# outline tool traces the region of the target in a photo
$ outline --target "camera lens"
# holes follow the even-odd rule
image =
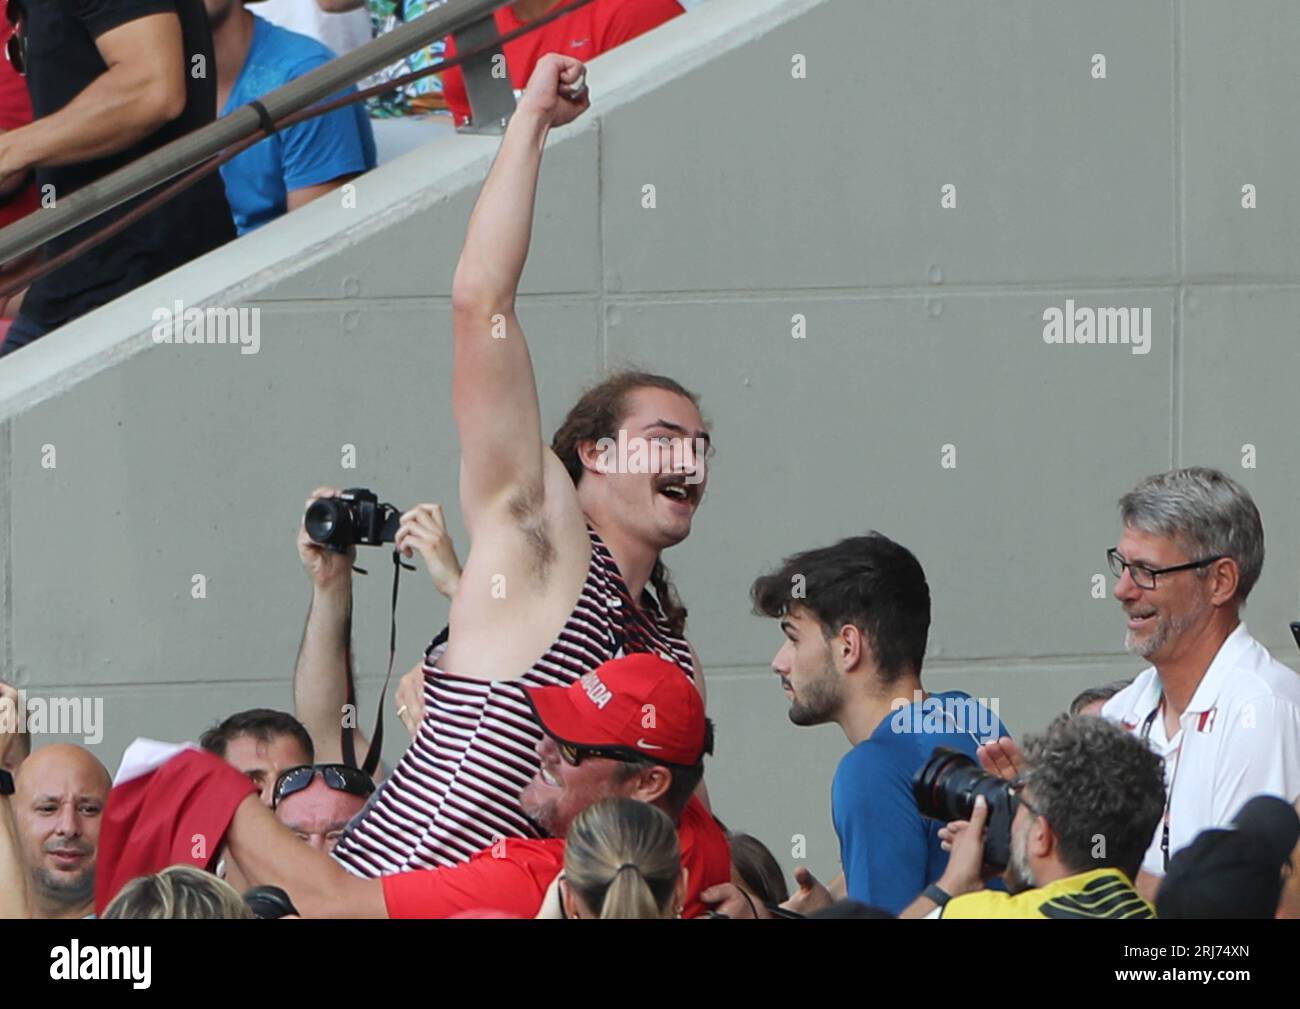
[[[937,747],[913,778],[912,788],[919,812],[925,817],[943,822],[971,819],[976,797],[983,795],[988,805],[987,831],[984,844],[984,863],[990,870],[1001,871],[1007,864],[1010,852],[1011,822],[1015,814],[1015,805],[1008,782],[983,771],[970,756],[951,748]]]
[[[309,537],[313,542],[338,549],[344,549],[353,543],[351,510],[346,502],[335,498],[323,498],[315,501],[308,507],[304,519],[304,526]]]
[[[913,794],[922,815],[932,819],[947,821],[969,818],[974,798],[972,786],[981,773],[971,758],[959,751],[938,746],[913,778]]]

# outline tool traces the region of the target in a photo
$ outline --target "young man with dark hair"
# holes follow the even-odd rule
[[[751,591],[756,613],[779,619],[786,641],[771,663],[790,701],[789,718],[798,726],[838,723],[852,747],[838,765],[832,784],[832,814],[839,841],[847,896],[896,914],[942,873],[946,862],[935,824],[921,817],[911,791],[911,779],[937,746],[953,747],[975,758],[978,744],[1007,734],[995,711],[958,690],[932,695],[922,689],[921,672],[930,621],[930,595],[923,568],[908,550],[877,532],[788,557],[779,570],[755,580]],[[795,874],[801,886],[792,906],[809,913],[829,904],[829,896],[803,868]]]
[[[313,741],[304,726],[290,714],[270,709],[251,709],[230,716],[218,725],[204,732],[199,741],[201,748],[222,758],[252,780],[257,787],[263,804],[269,808],[273,806],[273,788],[280,774],[286,769],[314,763]]]
[[[943,833],[952,856],[941,879],[908,907],[901,917],[988,918],[1152,918],[1155,912],[1133,886],[1151,835],[1161,815],[1165,796],[1162,760],[1139,739],[1098,717],[1061,715],[1040,735],[1027,737],[1020,776],[1011,784],[1016,808],[1011,827],[1011,859],[1004,875],[1008,892],[985,890],[981,875],[988,808],[981,796],[970,820],[949,823]]]

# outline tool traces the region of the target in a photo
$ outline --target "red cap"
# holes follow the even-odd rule
[[[652,653],[637,653],[605,662],[570,685],[562,687],[529,687],[524,690],[540,724],[549,735],[564,743],[582,747],[617,748],[657,762],[688,767],[699,764],[705,752],[706,720],[703,702],[695,685],[681,667]]]

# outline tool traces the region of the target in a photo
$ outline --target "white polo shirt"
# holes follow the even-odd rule
[[[1300,794],[1300,675],[1278,661],[1239,624],[1221,646],[1180,719],[1180,728],[1171,740],[1166,734],[1163,713],[1151,717],[1161,698],[1161,683],[1154,666],[1143,671],[1133,683],[1108,701],[1100,714],[1138,735],[1145,733],[1152,748],[1164,758],[1171,857],[1206,828],[1226,826],[1249,798],[1262,793],[1275,794],[1293,803]],[[1141,868],[1155,875],[1164,875],[1161,820]]]

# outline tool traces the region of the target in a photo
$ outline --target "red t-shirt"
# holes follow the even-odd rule
[[[524,88],[540,57],[553,51],[587,61],[685,12],[676,0],[594,0],[585,6],[505,45],[503,49],[514,89]],[[442,75],[444,97],[453,113],[456,125],[463,125],[470,115],[470,108],[461,70],[453,69]],[[525,24],[515,14],[511,5],[498,8],[494,16],[499,33],[503,35]],[[455,55],[454,39],[446,39],[446,58]]]
[[[0,52],[0,130],[14,130],[32,122],[33,114],[25,80],[15,71],[7,58]],[[39,203],[36,184],[32,180],[20,194],[0,207],[0,227],[6,226],[34,211]],[[6,45],[14,30],[13,26],[0,17],[0,50]]]
[[[563,868],[564,841],[558,838],[544,839],[507,838],[475,855],[468,862],[449,868],[416,871],[381,877],[389,918],[448,918],[464,912],[486,909],[531,918],[537,914],[548,887]],[[724,833],[698,800],[693,797],[684,811],[678,829],[683,865],[689,873],[684,916],[691,919],[705,911],[697,895],[706,888],[730,881],[731,865],[729,844]]]

